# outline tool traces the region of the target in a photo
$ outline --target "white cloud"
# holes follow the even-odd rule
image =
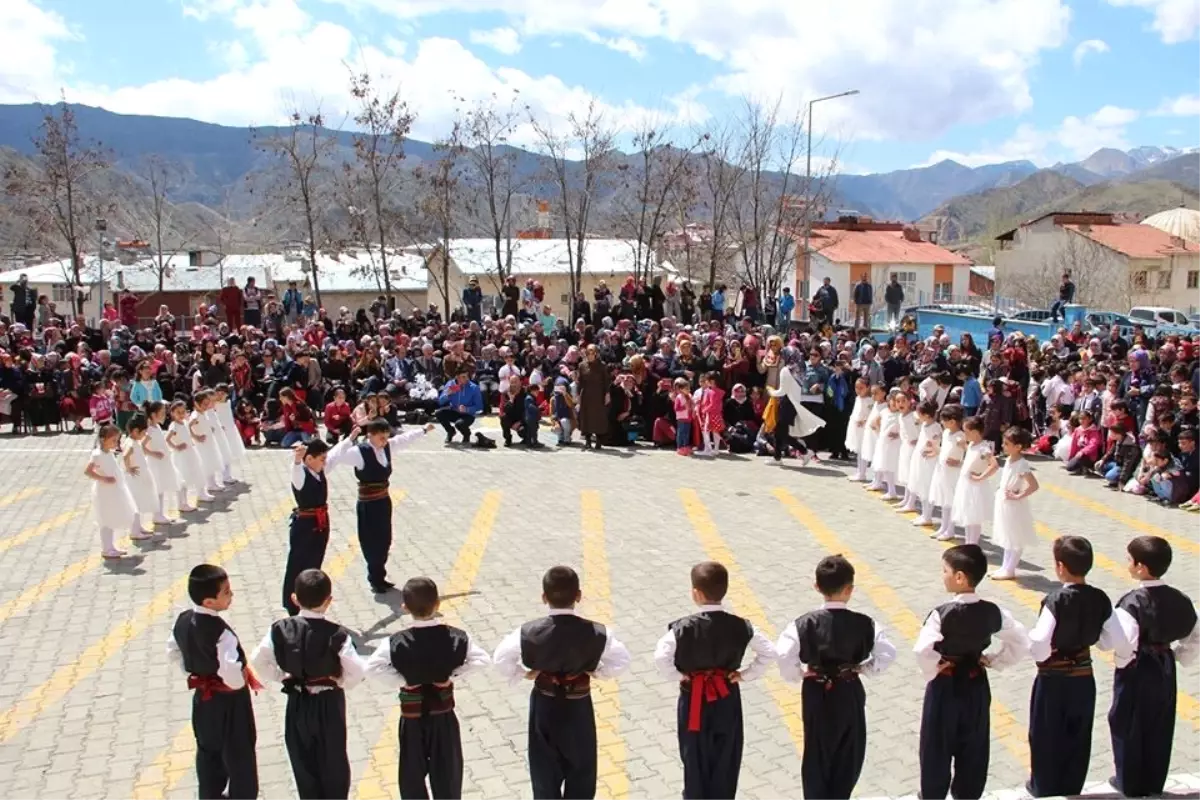
[[[1076,67],[1080,66],[1086,56],[1090,53],[1097,53],[1097,54],[1109,52],[1109,46],[1105,41],[1097,39],[1090,39],[1079,43],[1075,48],[1073,54],[1073,60]]]
[[[1191,40],[1200,30],[1200,4],[1193,0],[1106,0],[1111,5],[1121,7],[1135,7],[1145,9],[1153,13],[1152,29],[1158,32],[1163,42],[1170,44]]]
[[[43,9],[29,0],[3,0],[0,4],[0,102],[9,103],[35,100],[49,102],[56,101],[62,78],[70,72],[70,65],[61,61],[56,51],[58,43],[80,39],[60,14]]]
[[[629,37],[605,38],[591,32],[586,32],[582,35],[589,41],[602,45],[614,51],[623,53],[640,62],[646,57],[646,50],[641,44]]]
[[[510,55],[518,53],[522,47],[519,34],[516,30],[510,27],[502,27],[489,30],[472,30],[468,36],[471,43],[487,46],[503,54]]]
[[[1200,116],[1200,95],[1181,95],[1177,97],[1165,99],[1153,113],[1156,116]]]

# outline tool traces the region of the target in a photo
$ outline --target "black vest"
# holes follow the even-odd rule
[[[1050,611],[1056,621],[1051,643],[1052,651],[1059,654],[1070,655],[1092,646],[1099,640],[1103,626],[1112,614],[1112,605],[1107,595],[1096,587],[1084,584],[1073,584],[1057,588],[1042,600],[1042,608]]]
[[[327,481],[324,476],[316,477],[305,467],[304,472],[305,477],[303,486],[299,489],[292,486],[293,495],[297,508],[302,510],[319,508],[327,505],[328,489]]]
[[[1149,646],[1167,646],[1188,636],[1197,623],[1197,615],[1193,602],[1188,596],[1171,586],[1163,585],[1150,587],[1140,587],[1127,593],[1118,601],[1117,606],[1136,620],[1139,626],[1139,649]]]
[[[217,644],[224,632],[232,630],[225,620],[215,615],[199,613],[189,609],[183,612],[178,616],[173,629],[173,636],[182,656],[183,666],[187,673],[202,676],[217,675],[219,664],[217,653]],[[239,641],[237,650],[240,663],[246,665],[246,658]]]
[[[795,621],[799,644],[799,661],[818,671],[835,671],[860,664],[868,659],[872,653],[875,639],[875,626],[871,617],[848,609],[818,609],[805,614]]]
[[[947,658],[969,660],[978,659],[982,653],[991,643],[991,637],[1002,628],[1002,615],[998,606],[986,600],[980,600],[972,603],[954,602],[946,603],[934,609],[941,621],[942,641],[934,645],[934,650]]]
[[[348,631],[336,623],[324,619],[295,616],[272,623],[270,635],[276,661],[281,669],[290,676],[303,682],[321,678],[336,678],[341,676],[342,668],[339,653],[349,637]]]
[[[388,451],[388,462],[386,466],[380,463],[373,448],[368,441],[357,445],[363,461],[363,467],[355,470],[355,476],[362,483],[388,484],[392,472],[392,461],[390,449]]]
[[[523,625],[520,632],[520,639],[522,663],[529,669],[553,675],[572,675],[594,672],[598,666],[607,643],[607,634],[604,626],[573,614],[555,614],[530,621]]]
[[[724,611],[702,611],[671,623],[668,627],[675,634],[676,648],[674,660],[675,668],[685,675],[701,671],[717,669],[728,671],[740,670],[746,649],[753,635],[753,627],[747,620]]]
[[[448,682],[452,673],[466,662],[469,642],[465,632],[453,626],[439,625],[426,627],[412,627],[399,631],[390,637],[390,654],[391,664],[409,686]]]

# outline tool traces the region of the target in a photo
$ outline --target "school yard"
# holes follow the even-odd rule
[[[447,599],[443,610],[490,651],[511,628],[540,613],[540,575],[554,563],[576,565],[585,581],[581,613],[611,624],[635,656],[630,672],[596,688],[602,797],[675,797],[682,788],[674,728],[677,687],[659,677],[652,664],[653,646],[669,621],[689,612],[688,568],[700,559],[720,560],[732,571],[729,604],[775,639],[781,627],[820,601],[811,588],[813,565],[824,554],[842,552],[858,567],[854,604],[884,625],[901,654],[888,673],[867,681],[870,739],[858,796],[913,795],[917,786],[917,742],[923,685],[910,649],[926,612],[940,601],[939,544],[831,465],[777,467],[749,457],[686,461],[672,454],[445,450],[437,432],[399,458],[393,482],[397,539],[389,562],[393,581],[421,573],[435,578]],[[0,797],[194,797],[189,691],[165,660],[164,643],[176,612],[185,607],[186,571],[202,560],[228,568],[236,597],[229,619],[249,651],[277,616],[290,506],[289,453],[253,452],[237,472],[249,485],[169,530],[165,540],[130,549],[141,558],[117,564],[102,563],[82,471],[91,437],[63,435],[0,441],[0,640],[8,657],[0,682]],[[1125,571],[1124,543],[1139,532],[1168,536],[1177,556],[1167,579],[1193,593],[1200,587],[1199,518],[1106,492],[1097,482],[1068,478],[1052,463],[1035,464],[1044,489],[1034,500],[1043,545],[1027,555],[1019,583],[985,582],[980,592],[1032,625],[1043,593],[1054,584],[1049,542],[1061,532],[1088,535],[1098,552],[1092,580],[1114,598],[1133,585]],[[509,687],[489,673],[468,677],[456,689],[464,739],[467,797],[530,796],[524,761],[527,686]],[[798,688],[783,683],[775,669],[746,689],[747,734],[740,797],[799,796],[801,735]],[[332,617],[358,633],[361,653],[404,624],[398,595],[371,595],[353,536],[355,486],[347,469],[330,477],[333,536],[325,566],[336,584]],[[349,746],[357,798],[396,797],[397,700],[368,683],[349,693]],[[1027,775],[1026,727],[1033,663],[993,676],[991,793],[1015,798]],[[270,689],[255,697],[262,796],[294,797],[282,736],[283,695]],[[1200,669],[1182,671],[1171,787],[1194,794],[1200,782]],[[1112,682],[1111,662],[1097,659],[1099,696],[1090,779],[1103,782],[1112,772],[1106,716]]]

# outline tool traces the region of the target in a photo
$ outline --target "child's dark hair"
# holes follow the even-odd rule
[[[187,408],[187,403],[182,400],[176,400],[171,403],[169,410],[170,414],[173,416],[176,411],[181,409],[186,412]]]
[[[920,403],[917,409],[918,414],[924,415],[936,420],[938,414],[938,407],[936,401],[928,400]]]
[[[1003,435],[1004,439],[1011,442],[1023,449],[1029,448],[1032,444],[1032,437],[1029,431],[1023,428],[1016,426],[1010,426],[1005,431]]]
[[[1197,441],[1197,433],[1195,428],[1186,428],[1180,431],[1178,438],[1179,441],[1189,440],[1190,441]]]
[[[709,601],[713,603],[720,603],[724,598],[728,590],[729,578],[728,571],[721,563],[711,561],[697,563],[691,570],[690,576],[692,587],[697,590]]]
[[[376,418],[371,420],[365,425],[364,429],[367,434],[387,433],[391,433],[391,427],[387,420],[382,418]]]
[[[215,392],[224,394],[228,396],[232,394],[232,387],[227,383],[219,383],[214,388]]]
[[[555,566],[548,570],[543,577],[542,585],[546,601],[552,608],[570,608],[577,602],[580,592],[580,583],[578,575],[574,569],[566,566]]]
[[[228,580],[228,574],[224,569],[218,566],[209,564],[200,564],[192,569],[188,577],[188,594],[191,601],[198,606],[202,606],[205,599],[216,599],[222,587]]]
[[[307,609],[316,609],[325,604],[332,594],[332,582],[328,575],[320,569],[312,568],[301,571],[295,580],[293,590],[297,602],[300,607]]]
[[[103,442],[109,438],[115,436],[119,438],[121,431],[115,424],[107,423],[100,426],[97,431],[97,442]]]
[[[952,403],[944,406],[938,415],[940,420],[944,422],[950,420],[961,423],[964,417],[964,410],[962,405]]]
[[[421,618],[431,617],[439,601],[439,593],[437,585],[430,577],[415,577],[406,581],[402,589],[403,604],[411,616]]]
[[[153,418],[156,414],[165,409],[165,404],[161,401],[151,401],[145,404],[145,414],[148,419]]]
[[[962,423],[963,430],[982,431],[985,429],[984,417],[977,415],[965,419]]]
[[[816,585],[821,594],[827,597],[837,594],[847,587],[853,585],[855,572],[853,565],[841,553],[820,559],[815,571],[815,579]]]
[[[305,444],[304,455],[305,458],[316,457],[326,454],[331,448],[325,441],[314,437]]]
[[[202,403],[210,399],[213,395],[212,391],[208,389],[202,389],[193,396],[193,408],[197,408]]]
[[[948,371],[937,372],[933,377],[939,385],[946,386],[953,384],[955,378]]]
[[[1161,537],[1145,535],[1137,537],[1130,541],[1127,547],[1127,552],[1135,564],[1140,564],[1146,567],[1150,575],[1155,579],[1159,578],[1166,573],[1172,561],[1172,549],[1168,541]]]
[[[148,429],[149,424],[145,415],[141,413],[135,413],[126,424],[126,433],[131,434],[136,430],[144,431]]]
[[[1062,565],[1071,576],[1084,577],[1092,569],[1094,559],[1092,546],[1089,540],[1081,536],[1065,535],[1057,538],[1054,542],[1052,548],[1054,560]]]
[[[278,396],[281,400],[286,399],[295,402],[295,393],[291,387],[284,387],[278,392]]]
[[[966,576],[970,586],[975,587],[982,581],[986,574],[988,565],[985,554],[978,544],[964,544],[950,547],[943,552],[942,561],[955,572],[961,572]]]

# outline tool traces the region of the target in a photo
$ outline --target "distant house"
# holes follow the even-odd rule
[[[968,292],[969,296],[984,298],[992,298],[995,294],[995,267],[975,265],[970,268]]]
[[[74,300],[77,293],[82,293],[84,299],[83,314],[89,320],[99,319],[101,313],[100,294],[97,290],[99,283],[99,265],[94,255],[84,257],[80,274],[81,286],[73,284],[74,277],[70,259],[63,259],[22,266],[13,266],[0,273],[0,313],[9,315],[12,298],[10,288],[24,274],[39,296],[46,296],[60,316],[73,316],[75,312]],[[116,265],[108,264],[105,271],[109,270]]]

